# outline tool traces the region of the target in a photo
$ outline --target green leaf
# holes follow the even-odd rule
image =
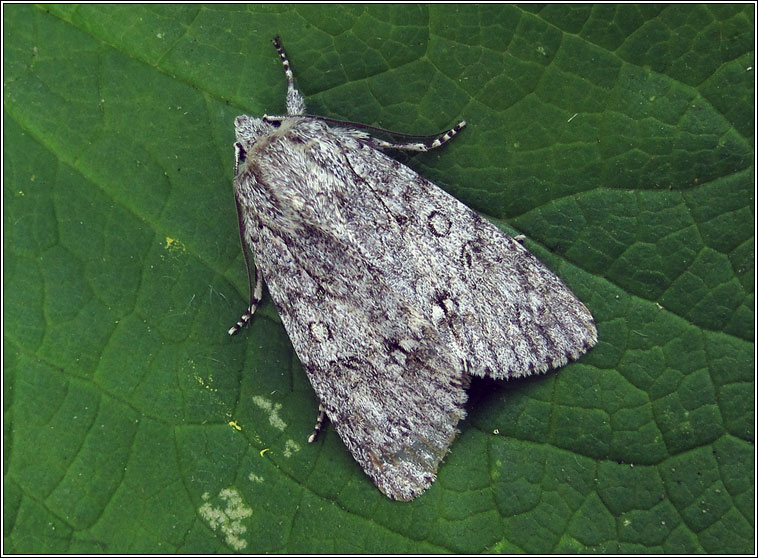
[[[558,5],[299,5],[295,6],[111,5],[4,5],[4,550],[9,553],[387,553],[478,552],[752,553],[754,546],[754,51],[753,7],[746,5]],[[306,444],[318,405],[269,298],[251,326],[233,339],[225,334],[246,306],[247,286],[232,195],[233,117],[284,111],[285,76],[269,39],[280,34],[312,113],[418,134],[436,133],[465,118],[470,126],[443,150],[400,159],[494,221],[528,237],[525,244],[565,280],[596,316],[600,342],[590,353],[556,373],[514,382],[477,381],[472,387],[468,415],[433,488],[411,503],[391,502],[376,490],[330,428],[316,444]]]

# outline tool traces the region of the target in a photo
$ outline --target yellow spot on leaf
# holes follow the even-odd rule
[[[165,250],[177,250],[186,251],[185,247],[183,243],[177,239],[167,236],[165,240],[166,241]]]

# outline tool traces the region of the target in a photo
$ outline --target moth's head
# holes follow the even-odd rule
[[[247,146],[255,144],[259,138],[275,133],[277,129],[281,128],[287,117],[279,116],[269,116],[265,115],[261,118],[252,117],[247,115],[240,115],[235,120],[235,132],[237,141]]]

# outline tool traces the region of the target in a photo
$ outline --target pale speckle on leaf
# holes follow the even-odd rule
[[[259,408],[269,413],[269,420],[270,424],[279,430],[283,431],[288,425],[279,417],[278,413],[282,406],[280,403],[273,403],[267,399],[261,396],[254,396],[252,399],[253,403]]]
[[[284,457],[288,458],[292,456],[296,452],[300,451],[300,445],[293,440],[292,439],[288,439],[285,444],[285,448],[283,453]]]
[[[199,509],[200,516],[207,522],[212,530],[216,531],[220,530],[224,537],[225,543],[235,550],[240,551],[247,547],[247,540],[241,537],[247,531],[247,527],[241,521],[251,516],[253,512],[251,508],[247,507],[235,488],[224,488],[219,493],[217,499],[224,502],[216,508],[211,502],[211,498],[208,492],[203,493],[202,498],[204,502]]]

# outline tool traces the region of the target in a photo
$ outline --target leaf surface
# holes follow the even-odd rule
[[[434,5],[314,6],[8,5],[4,7],[4,551],[11,553],[477,553],[482,552],[751,553],[754,548],[754,51],[753,6],[725,5]],[[554,374],[513,382],[474,382],[467,417],[433,488],[412,503],[390,502],[375,489],[331,430],[314,446],[306,443],[318,406],[270,299],[250,327],[232,340],[225,333],[246,307],[247,280],[238,240],[232,190],[233,120],[237,114],[276,114],[284,111],[284,72],[269,39],[280,34],[311,113],[417,134],[434,134],[465,118],[470,126],[444,149],[401,160],[501,226],[527,236],[526,245],[565,280],[597,318],[600,342],[589,354]]]

